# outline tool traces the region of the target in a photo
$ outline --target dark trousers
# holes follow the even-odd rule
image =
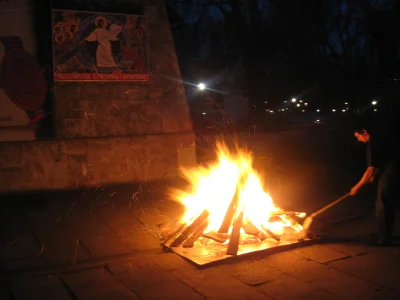
[[[386,241],[390,241],[392,238],[394,224],[395,220],[396,200],[396,176],[395,167],[389,166],[380,174],[378,181],[377,195],[376,202],[376,213],[379,239]]]

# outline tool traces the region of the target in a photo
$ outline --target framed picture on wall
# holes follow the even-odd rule
[[[52,32],[54,81],[149,81],[147,35],[147,25],[145,16],[137,15],[126,15],[66,10],[52,10]]]

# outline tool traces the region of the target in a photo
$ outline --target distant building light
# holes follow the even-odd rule
[[[304,103],[305,106],[308,106],[308,103]]]
[[[263,103],[267,104],[269,102],[266,101]]]
[[[275,111],[271,110],[270,109],[270,113],[273,113]]]
[[[343,103],[346,105],[348,105],[348,102]]]
[[[302,112],[305,112],[305,110],[302,110]]]
[[[300,104],[297,104],[297,107],[300,107]]]
[[[285,109],[288,110],[288,108]]]
[[[332,109],[332,112],[336,112],[336,109]]]
[[[320,109],[317,109],[316,112],[320,112]]]
[[[347,109],[342,109],[342,112],[345,112],[346,110]]]
[[[201,114],[206,115],[206,113],[204,112]]]
[[[284,99],[283,103],[287,103],[289,101],[285,100]]]
[[[298,101],[301,103],[304,101],[302,100]]]
[[[296,98],[292,98],[291,102],[292,101],[294,103],[298,100]]]
[[[374,109],[374,112],[377,112],[377,109]]]
[[[378,102],[374,100],[373,102],[372,100],[372,105],[376,105],[377,103]]]

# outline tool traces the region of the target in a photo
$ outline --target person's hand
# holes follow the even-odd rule
[[[359,189],[357,186],[353,186],[355,187],[351,188],[350,193],[349,191],[350,196],[353,196],[357,194]]]

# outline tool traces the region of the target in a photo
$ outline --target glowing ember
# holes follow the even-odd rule
[[[270,195],[263,190],[261,179],[252,167],[252,153],[239,149],[232,154],[224,143],[217,143],[218,161],[205,167],[183,171],[184,175],[190,184],[189,191],[178,190],[173,192],[173,197],[185,206],[186,210],[180,222],[189,225],[204,212],[208,212],[208,222],[203,233],[216,232],[222,232],[221,228],[230,206],[234,205],[234,212],[233,219],[236,219],[243,214],[241,233],[241,238],[245,235],[243,227],[250,224],[255,226],[258,231],[276,239],[285,232],[285,228],[290,228],[294,233],[302,230],[301,225],[296,222],[287,214],[275,206]],[[304,217],[305,213],[293,213],[299,217]],[[227,234],[232,233],[232,221]]]

